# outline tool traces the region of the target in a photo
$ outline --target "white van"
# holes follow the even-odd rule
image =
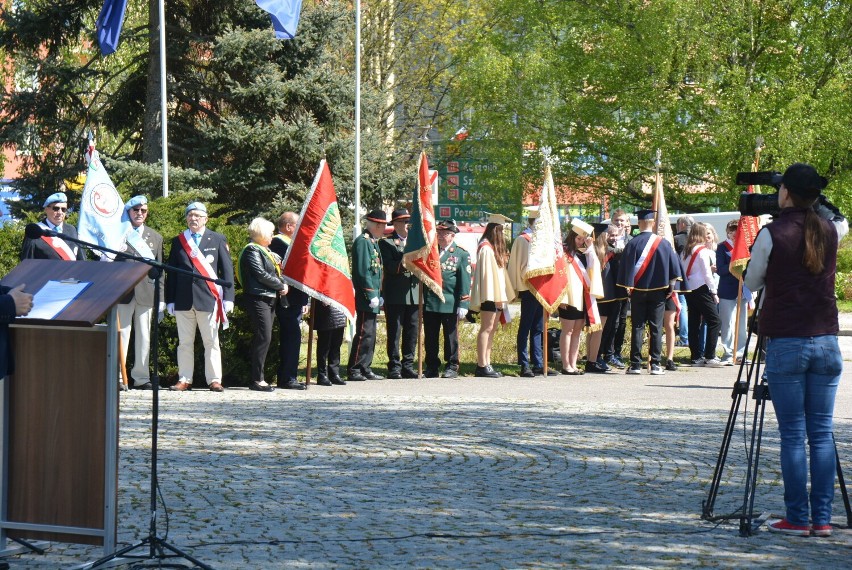
[[[711,225],[715,230],[721,242],[726,238],[726,227],[728,222],[732,220],[736,220],[742,215],[737,211],[730,212],[697,213],[689,214],[696,222],[701,222]],[[678,218],[686,214],[673,214],[669,213],[669,218],[672,228],[673,235],[677,232],[676,227],[676,223]],[[635,231],[637,227],[637,219],[635,215],[630,215],[630,222],[633,230]],[[609,218],[602,223],[610,223]]]

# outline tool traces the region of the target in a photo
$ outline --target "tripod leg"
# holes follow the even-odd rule
[[[745,537],[753,535],[756,529],[753,524],[754,516],[754,507],[758,470],[760,448],[766,408],[766,401],[770,399],[769,387],[764,379],[759,385],[755,387],[754,397],[757,402],[753,423],[746,482],[740,525],[740,535]]]
[[[839,454],[837,451],[837,444],[832,433],[832,438],[834,442],[836,461],[836,468],[838,481],[845,508],[847,519],[847,527],[852,527],[852,506],[850,506],[850,501],[842,470]]]

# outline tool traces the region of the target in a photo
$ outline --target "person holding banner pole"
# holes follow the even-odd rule
[[[150,372],[150,328],[153,316],[154,288],[154,280],[146,276],[116,307],[120,324],[120,334],[122,346],[121,356],[126,360],[131,328],[134,332],[134,365],[130,373],[133,380],[133,388],[151,391]],[[129,254],[162,262],[163,252],[163,236],[145,224],[148,216],[148,199],[144,196],[139,195],[133,197],[124,204],[124,211],[132,227],[125,237],[125,242],[122,249]],[[161,300],[158,315],[162,318],[166,305]],[[164,299],[164,283],[160,279],[160,298]],[[122,262],[127,260],[118,255],[116,261]]]

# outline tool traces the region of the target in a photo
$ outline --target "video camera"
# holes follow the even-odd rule
[[[738,208],[741,215],[756,216],[767,214],[775,217],[780,211],[777,192],[780,188],[782,173],[775,171],[763,171],[759,172],[741,172],[736,175],[736,185],[750,185],[771,186],[775,187],[776,192],[772,194],[756,194],[743,192],[740,196]]]

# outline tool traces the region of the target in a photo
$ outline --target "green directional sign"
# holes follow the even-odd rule
[[[484,221],[485,217],[484,212],[493,213],[500,213],[510,218],[516,222],[521,222],[522,209],[519,205],[499,204],[437,204],[434,206],[436,218],[440,219],[447,218],[451,218],[457,221],[466,221],[471,222],[480,221]]]
[[[452,218],[458,221],[481,221],[484,217],[483,212],[500,213],[514,219],[521,214],[521,205],[513,203],[517,196],[510,196],[511,192],[503,189],[495,189],[495,180],[499,179],[501,173],[499,163],[487,157],[487,141],[450,141],[434,144],[435,155],[431,165],[438,170],[439,176],[438,200],[434,207],[437,218]]]

